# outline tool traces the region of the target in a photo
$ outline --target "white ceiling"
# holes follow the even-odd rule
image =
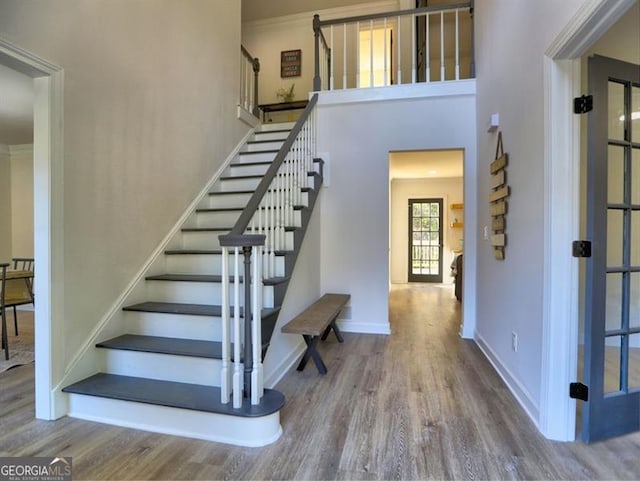
[[[463,176],[463,150],[432,150],[430,151],[404,151],[392,152],[389,154],[390,174],[390,179],[425,178],[454,178]]]
[[[27,144],[33,142],[33,106],[34,98],[33,79],[0,64],[0,144],[11,145]]]

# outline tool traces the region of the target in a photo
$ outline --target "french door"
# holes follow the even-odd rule
[[[408,282],[426,282],[441,283],[443,278],[442,272],[443,238],[443,200],[435,197],[430,199],[409,199],[409,237],[409,251]]]
[[[582,437],[585,442],[595,441],[635,431],[640,429],[640,66],[598,56],[589,59],[589,89],[593,96],[593,110],[588,114],[587,193],[587,235],[592,244],[592,257],[587,259],[586,268],[584,380],[590,391],[583,412]]]

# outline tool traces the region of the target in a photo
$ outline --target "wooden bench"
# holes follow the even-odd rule
[[[319,339],[325,340],[332,329],[338,341],[342,344],[343,340],[341,333],[336,324],[336,320],[340,312],[350,299],[350,295],[346,294],[325,294],[318,300],[281,328],[283,333],[298,334],[302,335],[307,345],[307,348],[297,368],[298,371],[302,371],[310,358],[312,358],[318,370],[322,374],[326,374],[327,369],[317,350],[317,344]]]

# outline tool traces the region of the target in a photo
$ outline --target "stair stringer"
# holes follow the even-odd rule
[[[291,275],[278,317],[271,335],[271,339],[263,362],[264,368],[264,382],[265,388],[272,388],[286,374],[304,352],[305,346],[301,336],[280,333],[281,326],[298,314],[319,297],[321,292],[320,276],[321,270],[320,248],[321,220],[321,213],[319,208],[314,208],[309,219],[305,235],[300,247],[293,271]]]
[[[77,352],[68,363],[64,370],[64,375],[54,388],[52,393],[55,415],[56,419],[69,413],[69,395],[61,391],[64,387],[94,374],[104,369],[104,356],[95,346],[100,339],[110,338],[128,332],[122,312],[124,306],[137,302],[142,302],[145,298],[146,290],[144,285],[146,276],[157,273],[161,273],[164,269],[165,257],[164,252],[175,243],[177,238],[181,235],[181,229],[198,207],[205,200],[212,188],[254,133],[256,129],[250,129],[234,148],[193,201],[186,209],[168,233],[145,262],[131,281],[125,288],[88,336]]]

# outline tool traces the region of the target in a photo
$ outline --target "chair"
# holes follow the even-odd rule
[[[2,335],[2,348],[5,352],[5,359],[8,360],[9,358],[8,340],[8,336],[6,324],[5,301],[6,273],[9,265],[8,263],[0,263],[0,312],[2,327],[1,325]]]
[[[33,292],[33,278],[26,278],[24,279],[7,280],[6,294],[6,306],[13,307],[14,325],[15,335],[18,336],[17,306],[35,303]],[[13,270],[30,271],[34,270],[34,258],[12,258]]]

